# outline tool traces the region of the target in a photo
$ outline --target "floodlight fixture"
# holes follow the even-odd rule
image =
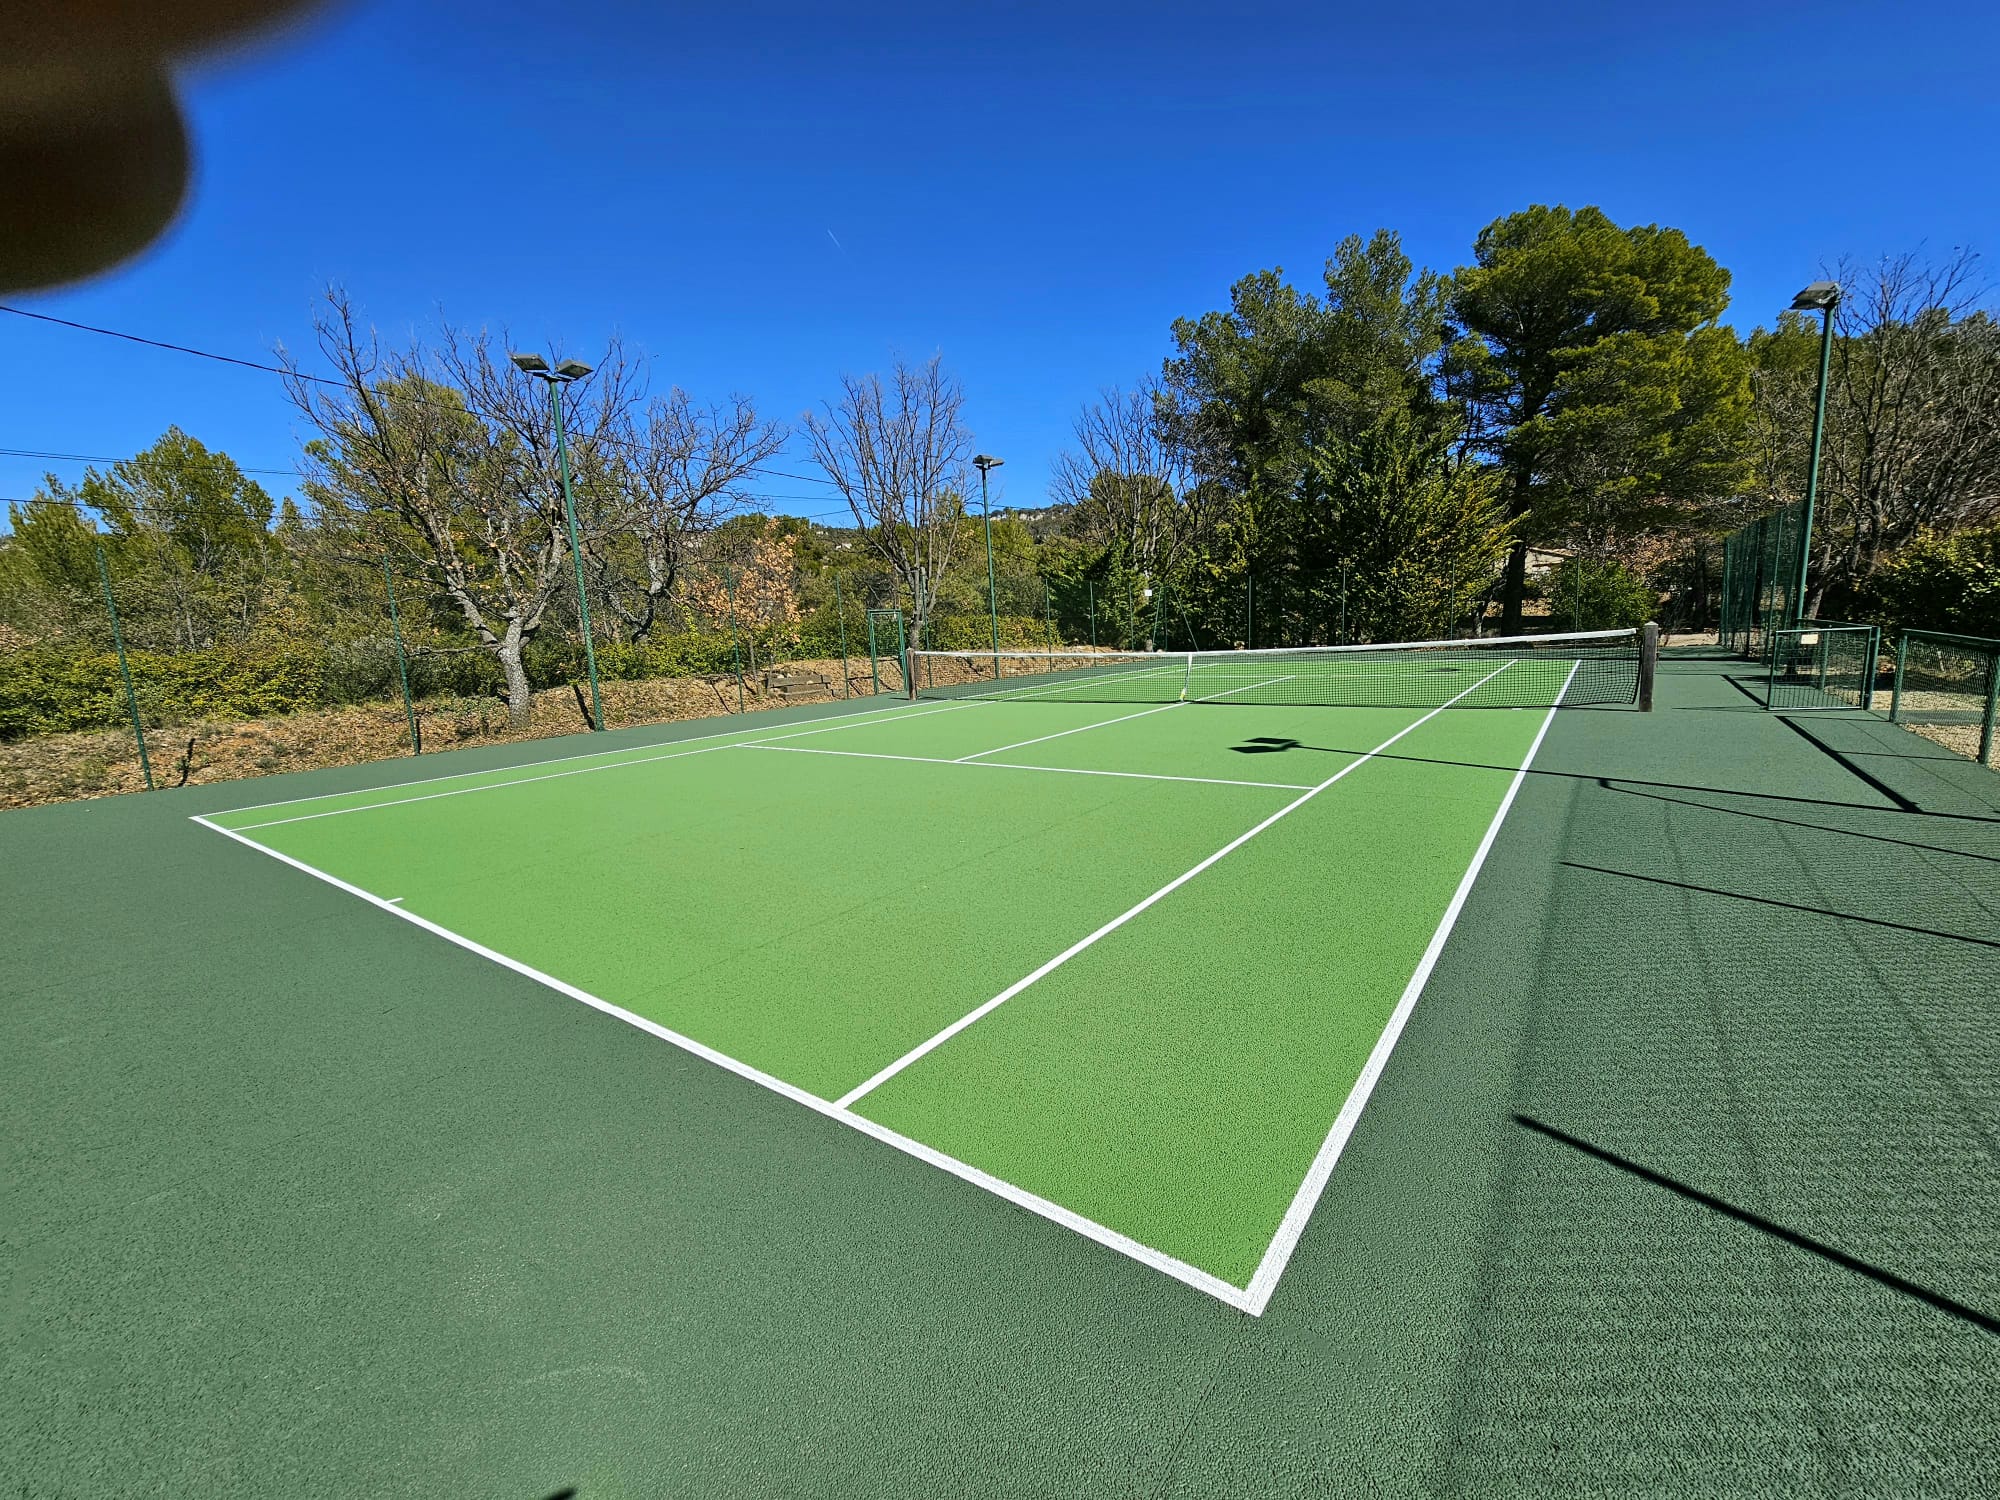
[[[1821,281],[1810,284],[1796,295],[1788,310],[1799,311],[1829,311],[1838,305],[1842,292],[1837,282]]]
[[[545,374],[550,370],[546,360],[540,355],[529,353],[514,352],[510,354],[511,362],[524,372],[532,375]]]
[[[989,616],[991,627],[992,659],[996,683],[1000,674],[997,615],[997,585],[992,540],[991,521],[992,517],[988,485],[989,470],[1003,464],[1005,460],[988,454],[978,454],[972,459],[981,476],[982,512],[989,579]]]
[[[561,378],[572,381],[586,376],[592,372],[592,367],[575,360],[566,360],[556,368],[555,373]]]

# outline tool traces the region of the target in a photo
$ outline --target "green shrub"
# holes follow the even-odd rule
[[[322,704],[327,698],[326,658],[313,650],[286,645],[278,648],[234,647],[175,653],[132,651],[128,656],[141,713],[150,726],[204,719],[242,719],[289,713]],[[0,738],[124,725],[127,711],[115,654],[44,647],[0,657]]]
[[[1869,580],[1867,617],[1898,627],[1935,630],[1985,637],[2000,637],[2000,527],[1948,536],[1924,535],[1901,549]]]
[[[1543,579],[1539,591],[1548,604],[1551,623],[1556,630],[1598,630],[1635,628],[1654,618],[1658,603],[1654,588],[1618,562],[1572,557],[1565,559]]]

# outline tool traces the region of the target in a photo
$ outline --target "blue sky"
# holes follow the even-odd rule
[[[371,0],[329,7],[300,29],[189,67],[184,82],[200,168],[183,218],[146,257],[90,284],[14,305],[250,359],[308,346],[315,298],[335,281],[392,337],[448,317],[587,358],[613,330],[651,361],[655,380],[711,399],[742,390],[787,422],[834,392],[839,377],[940,351],[963,380],[979,446],[1008,458],[996,499],[1037,506],[1075,410],[1101,388],[1158,368],[1173,319],[1223,306],[1233,279],[1272,265],[1306,288],[1341,235],[1395,227],[1419,264],[1461,265],[1481,225],[1532,202],[1597,203],[1618,220],[1679,226],[1733,271],[1737,326],[1765,321],[1832,258],[1967,244],[2000,258],[2000,94],[1985,73],[2000,41],[2000,9],[1970,4],[1402,5],[800,4]],[[291,469],[299,430],[275,378],[0,316],[9,383],[0,447],[123,457],[177,424],[251,468]],[[46,468],[75,480],[83,465],[0,456],[0,497],[26,497]],[[822,513],[833,503],[811,482],[772,480],[772,509]]]

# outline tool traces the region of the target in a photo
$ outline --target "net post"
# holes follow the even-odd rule
[[[1649,621],[1642,628],[1639,670],[1638,693],[1638,709],[1643,712],[1653,711],[1654,688],[1657,664],[1659,637],[1659,627],[1657,622]]]
[[[1908,632],[1904,630],[1898,637],[1889,719],[1891,723],[1899,722],[1905,668],[1909,642]]]

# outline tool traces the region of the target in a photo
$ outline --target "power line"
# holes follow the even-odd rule
[[[116,464],[126,460],[103,455],[64,453],[8,448],[0,448],[0,457],[17,458],[59,463]],[[246,467],[238,465],[239,473],[255,474],[297,476],[297,469],[262,468]]]
[[[278,366],[264,364],[115,330],[99,327],[0,304],[0,311],[26,318],[142,345],[236,366],[282,375],[295,373]],[[342,384],[325,377],[299,374],[298,378],[318,383],[338,386]]]
[[[104,508],[74,497],[37,495],[30,497],[14,497],[0,496],[0,505],[20,506],[39,505],[66,505],[81,514],[101,512]],[[776,513],[771,516],[775,519],[799,519],[811,521],[821,521],[831,518],[853,519],[851,511],[844,509],[814,513]],[[809,500],[821,497],[789,496],[758,496],[757,499],[780,499]],[[866,530],[862,525],[848,529]],[[1,455],[8,450],[0,450]]]
[[[344,391],[350,389],[348,382],[306,373],[296,369],[253,361],[179,344],[65,319],[0,303],[0,312],[101,336],[324,386]],[[825,477],[753,465],[742,472],[833,487],[834,481]],[[645,445],[600,436],[591,440],[611,446],[645,450]],[[493,421],[488,413],[474,413]],[[418,397],[420,404],[435,404]],[[270,470],[244,472],[293,472]]]

